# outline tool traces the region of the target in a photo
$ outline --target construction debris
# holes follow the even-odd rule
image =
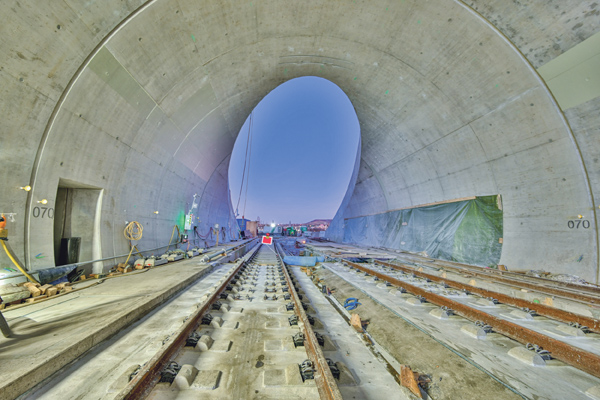
[[[424,388],[425,390],[431,382],[431,378],[427,375],[423,375],[415,372],[407,365],[401,365],[400,379],[402,386],[406,387],[414,394],[420,398],[424,398],[423,397]]]
[[[39,284],[34,284],[30,282],[26,282],[23,286],[27,288],[30,292],[31,293],[31,297],[36,297],[41,295],[41,290],[38,288]]]
[[[350,323],[351,325],[357,332],[362,333],[363,331],[361,320],[358,314],[354,314],[351,316]]]
[[[594,286],[585,280],[576,275],[564,274],[556,274],[548,272],[541,270],[531,270],[526,273],[527,276],[539,277],[556,281],[561,282],[579,284],[579,285]]]
[[[38,283],[26,282],[17,285],[13,284],[8,284],[0,286],[0,295],[3,300],[2,308],[13,305],[17,305],[23,303],[28,304],[60,294],[67,293],[73,290],[73,288],[69,282],[57,284],[57,285],[46,284],[42,286]]]
[[[12,284],[7,284],[0,286],[0,298],[2,298],[4,302],[3,305],[7,304],[27,298],[31,296],[31,294],[29,290],[23,286],[19,286]]]

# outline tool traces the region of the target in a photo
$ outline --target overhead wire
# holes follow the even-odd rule
[[[238,197],[238,201],[236,205],[236,213],[240,212],[239,211],[239,206],[243,189],[245,176],[246,172],[246,168],[248,160],[249,151],[251,139],[251,129],[253,117],[253,113],[252,111],[249,118],[248,131],[246,147],[244,160],[244,164],[242,178],[240,185],[240,189]]]
[[[248,141],[250,142],[249,150],[248,163],[248,170],[246,180],[246,187],[244,205],[242,216],[245,216],[247,199],[248,197],[247,193],[248,193],[249,182],[250,172],[251,159],[252,147],[251,143],[253,138],[253,127],[254,121],[252,117],[252,112],[251,115],[249,126],[249,137]]]

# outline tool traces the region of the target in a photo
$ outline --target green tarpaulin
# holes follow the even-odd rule
[[[430,257],[484,266],[496,265],[500,260],[502,245],[499,240],[503,234],[503,216],[498,195],[479,197],[469,200],[395,211],[368,216],[346,219],[344,229],[344,242],[397,249],[415,252],[424,252]]]

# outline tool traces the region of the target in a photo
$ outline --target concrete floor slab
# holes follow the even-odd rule
[[[95,346],[166,302],[179,291],[201,278],[210,274],[212,267],[206,264],[201,264],[196,260],[190,259],[132,275],[122,275],[117,278],[107,279],[100,284],[53,299],[4,313],[17,336],[13,339],[0,338],[0,376],[4,377],[0,384],[0,399],[13,399],[33,386],[62,368]],[[174,313],[173,317],[179,325],[184,318],[183,314]],[[147,331],[152,332],[157,326],[148,326]]]

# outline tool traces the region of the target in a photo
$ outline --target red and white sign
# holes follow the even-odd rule
[[[273,238],[269,236],[263,236],[262,239],[262,244],[272,245],[273,239]]]

